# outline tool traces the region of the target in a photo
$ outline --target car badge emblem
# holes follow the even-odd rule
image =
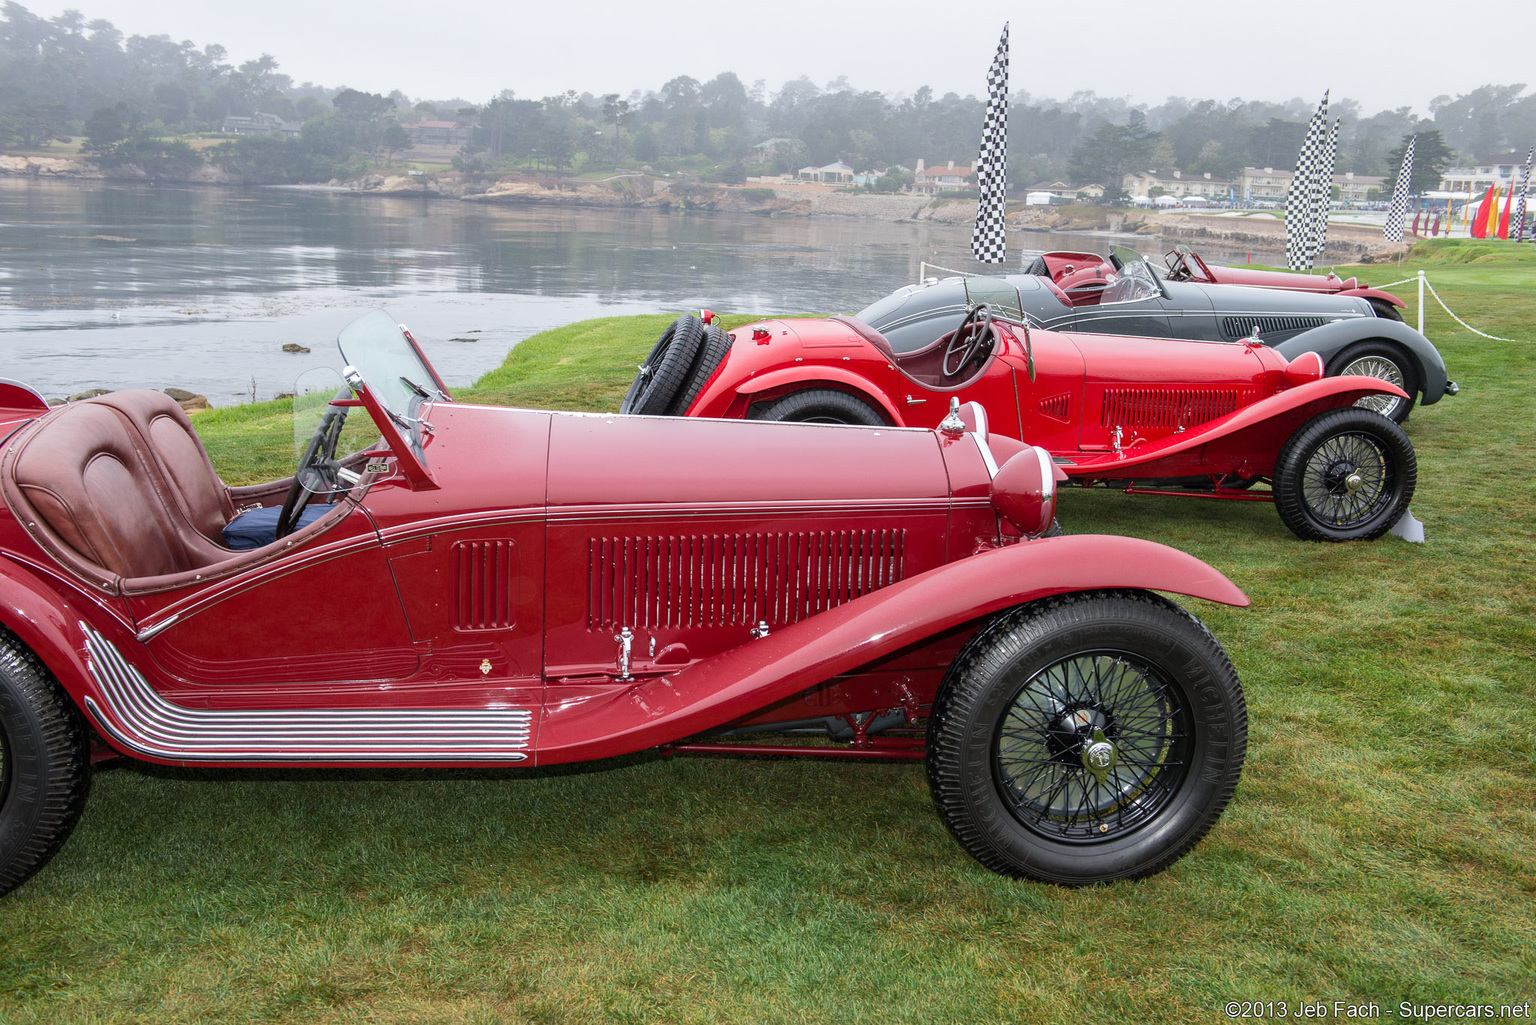
[[[492,669],[492,664],[488,658],[481,661],[479,668],[482,675],[488,675]]]

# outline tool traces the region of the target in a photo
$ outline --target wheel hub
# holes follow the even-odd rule
[[[1059,713],[1049,727],[1047,746],[1053,758],[1060,763],[1087,765],[1088,749],[1104,738],[1104,731],[1111,726],[1111,719],[1101,707],[1085,705],[1068,708]]]
[[[1329,465],[1324,474],[1324,479],[1329,492],[1336,494],[1346,493],[1353,494],[1363,486],[1364,480],[1356,464],[1343,460],[1339,460]]]
[[[1118,751],[1114,744],[1107,739],[1103,730],[1095,727],[1091,740],[1084,745],[1082,755],[1082,764],[1102,784],[1107,783],[1109,775],[1118,761]]]

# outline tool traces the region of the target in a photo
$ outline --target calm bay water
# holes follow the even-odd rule
[[[334,337],[356,315],[381,305],[410,327],[450,387],[467,383],[498,364],[512,345],[539,331],[589,317],[709,309],[724,313],[852,312],[917,277],[921,260],[960,270],[983,270],[969,256],[969,228],[920,222],[896,224],[848,218],[772,218],[573,208],[501,207],[412,198],[358,197],[312,190],[187,188],[0,179],[0,375],[28,383],[50,398],[92,388],[183,386],[222,406],[287,391],[303,369],[337,363]],[[1124,238],[1015,233],[1011,247],[1097,249]],[[285,354],[285,342],[310,347],[310,354]],[[1158,241],[1142,238],[1129,243],[1151,253]]]

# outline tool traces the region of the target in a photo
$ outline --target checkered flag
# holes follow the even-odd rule
[[[1527,160],[1524,167],[1521,189],[1516,198],[1514,215],[1511,221],[1511,237],[1517,240],[1517,246],[1524,236],[1525,217],[1529,187],[1533,168],[1533,160],[1536,160],[1536,146],[1528,152]]]
[[[1287,246],[1287,262],[1290,269],[1297,271],[1307,270],[1311,267],[1314,224],[1312,185],[1326,142],[1326,121],[1330,94],[1326,91],[1310,122],[1297,158],[1296,168],[1288,195],[1286,211]]]
[[[1394,188],[1384,231],[1384,240],[1392,242],[1399,242],[1403,239],[1406,215],[1409,202],[1409,192],[1416,139],[1416,135],[1411,137],[1405,151]]]
[[[987,263],[1003,263],[1006,259],[1006,230],[1005,226],[1007,179],[1006,163],[1009,47],[1008,26],[1005,22],[996,55],[987,74],[989,96],[976,169],[980,194],[971,247],[976,260]]]
[[[1331,208],[1333,177],[1337,154],[1341,120],[1336,118],[1321,153],[1321,159],[1313,177],[1313,218],[1310,231],[1311,243],[1308,262],[1322,255],[1326,245],[1328,226],[1328,216]]]

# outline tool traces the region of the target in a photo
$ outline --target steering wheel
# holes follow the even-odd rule
[[[983,302],[968,312],[961,324],[955,329],[945,350],[941,369],[944,378],[954,378],[980,353],[990,352],[992,339],[991,334],[992,314],[989,306]]]
[[[327,502],[339,484],[335,455],[340,435],[350,408],[328,405],[300,460],[293,480],[277,520],[274,537],[281,538],[291,533],[297,528],[302,513],[316,493],[324,490]],[[343,385],[332,401],[350,397],[351,389]]]
[[[1186,251],[1181,248],[1177,248],[1164,256],[1168,267],[1167,279],[1171,281],[1188,281],[1194,277],[1193,271],[1187,262]]]

